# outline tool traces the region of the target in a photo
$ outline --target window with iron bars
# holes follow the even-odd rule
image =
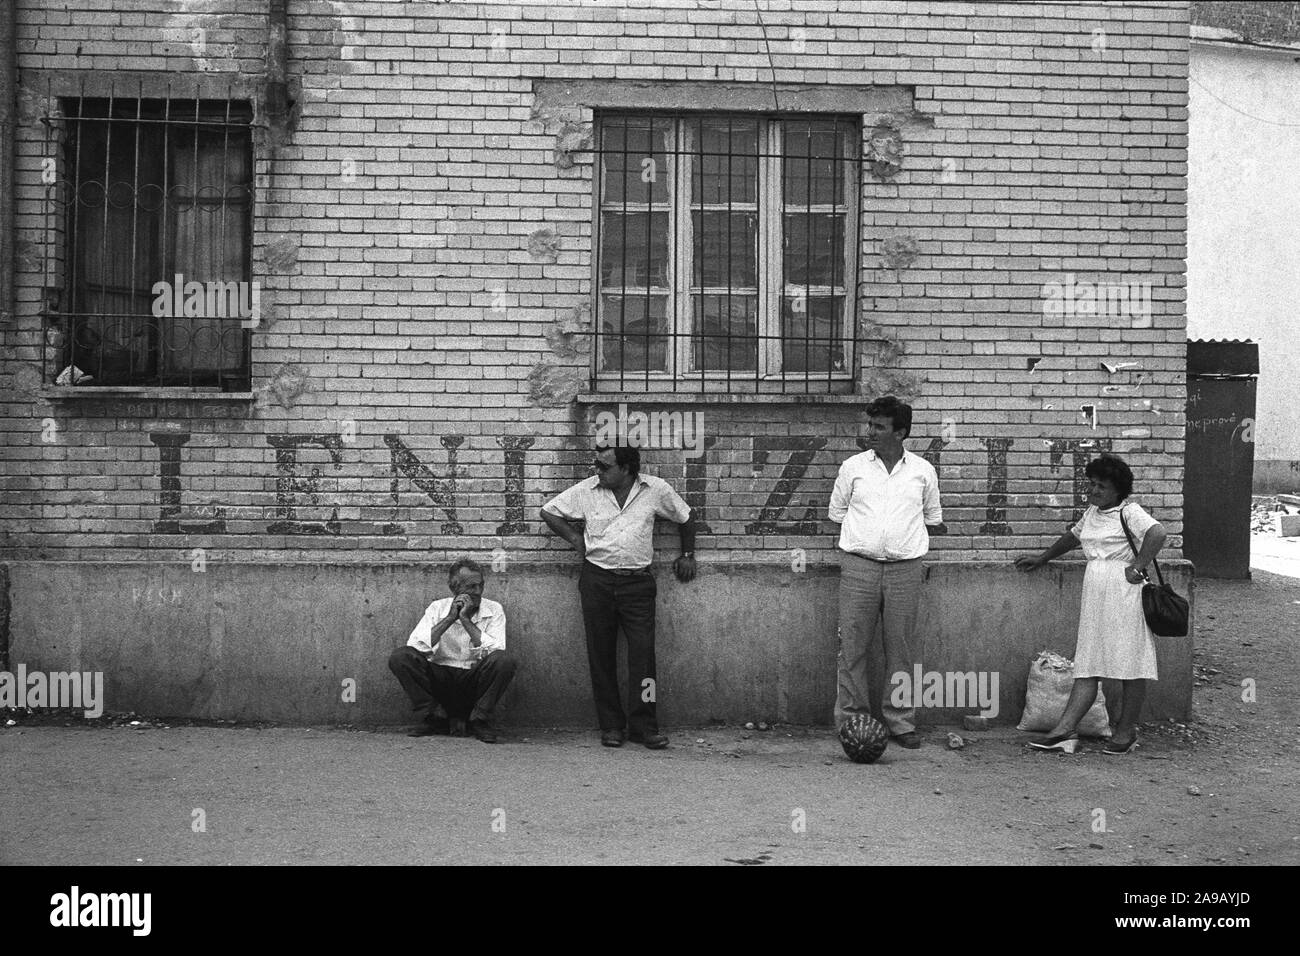
[[[850,393],[855,379],[857,219],[861,145],[859,121],[846,117],[610,113],[598,114],[597,326],[595,332],[595,390],[658,392]]]
[[[46,382],[82,386],[158,386],[246,392],[250,387],[251,305],[261,300],[251,278],[252,152],[249,104],[227,100],[67,97],[46,124],[53,175],[46,189],[47,213],[62,238],[49,253],[58,261],[46,270],[59,294],[46,304]]]

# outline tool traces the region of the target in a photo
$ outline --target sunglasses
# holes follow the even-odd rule
[[[596,460],[591,463],[593,468],[602,473],[608,470],[613,466],[600,460]]]

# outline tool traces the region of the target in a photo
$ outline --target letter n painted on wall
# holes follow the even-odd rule
[[[385,535],[405,535],[405,527],[398,522],[400,477],[404,476],[427,496],[434,505],[442,509],[448,520],[441,524],[442,535],[461,535],[464,529],[457,518],[456,491],[457,459],[458,449],[465,439],[462,435],[444,436],[439,440],[448,453],[447,479],[439,478],[408,449],[399,436],[388,433],[383,440],[390,450],[391,474],[391,495],[393,502],[393,519],[382,528]]]

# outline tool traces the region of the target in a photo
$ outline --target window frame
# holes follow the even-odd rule
[[[682,386],[694,384],[701,393],[726,392],[737,386],[750,386],[746,394],[853,394],[858,389],[858,290],[862,220],[862,116],[838,113],[641,110],[620,108],[594,111],[596,153],[593,168],[592,256],[594,336],[590,374],[595,391],[665,391],[688,394]],[[693,135],[700,122],[738,119],[757,122],[756,212],[758,217],[756,262],[755,361],[751,368],[692,369],[696,322],[692,298],[736,290],[695,284],[694,212],[733,209],[748,211],[749,204],[692,203]],[[666,369],[628,369],[605,363],[605,297],[665,294],[656,287],[603,286],[604,220],[606,210],[653,213],[655,203],[605,203],[605,124],[624,119],[637,122],[669,123],[663,147],[668,158],[669,191],[666,309]],[[842,286],[793,285],[784,281],[784,220],[788,207],[784,195],[784,124],[801,121],[847,125],[835,169],[843,169],[841,202],[793,206],[803,213],[832,212],[844,215]],[[839,343],[844,359],[843,368],[818,371],[785,368],[782,299],[792,291],[805,291],[805,303],[815,296],[842,296]],[[787,387],[804,384],[804,392]]]
[[[47,389],[84,391],[248,395],[253,374],[252,329],[241,321],[239,331],[220,331],[216,342],[237,341],[238,366],[196,369],[192,343],[209,327],[190,328],[191,346],[168,353],[169,332],[158,317],[141,313],[95,313],[83,311],[88,287],[80,288],[82,217],[88,207],[80,205],[81,170],[86,161],[83,123],[103,126],[102,141],[93,145],[92,165],[101,159],[107,175],[113,168],[113,137],[125,135],[135,143],[130,186],[135,193],[130,235],[118,230],[105,236],[105,248],[117,240],[138,248],[139,192],[147,186],[160,187],[163,199],[149,228],[154,229],[155,261],[144,265],[170,284],[177,271],[190,272],[178,261],[179,209],[217,204],[222,221],[223,258],[239,243],[239,279],[209,279],[205,281],[254,283],[257,142],[253,98],[230,91],[196,91],[193,96],[176,95],[171,88],[146,91],[142,88],[126,93],[113,86],[104,91],[69,90],[50,93],[59,110],[46,120],[46,155],[54,158],[55,182],[48,184],[42,200],[47,223],[56,220],[46,250],[46,271],[59,295],[44,308]],[[95,380],[64,385],[53,384],[62,367],[77,365],[74,342],[84,322],[95,319],[143,322],[148,336],[146,371],[133,369],[107,382],[91,368],[81,369]],[[205,194],[210,187],[201,184],[201,163],[215,148],[201,143],[204,136],[221,137],[220,154],[241,151],[246,180],[229,185],[222,171],[224,190],[215,201]],[[175,179],[173,155],[178,150],[192,150],[192,184]],[[153,125],[162,133],[162,155],[142,162],[141,151],[152,137],[144,133]],[[141,180],[142,169],[161,170],[162,183]],[[57,328],[66,339],[61,346],[53,343],[48,330]],[[242,220],[229,229],[225,224],[234,209]],[[175,358],[184,356],[185,366],[178,369]],[[242,196],[231,197],[231,190],[242,190]],[[105,184],[106,191],[124,179]],[[186,137],[193,137],[193,145],[183,145]],[[213,321],[239,321],[208,316]],[[236,130],[240,142],[230,143]]]

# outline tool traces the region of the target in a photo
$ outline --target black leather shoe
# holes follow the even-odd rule
[[[469,731],[480,741],[491,744],[498,742],[498,738],[491,726],[486,720],[469,720],[468,725]]]
[[[919,749],[921,746],[921,740],[918,734],[914,731],[911,731],[892,736],[892,739],[897,745],[906,749]]]
[[[622,731],[614,730],[602,731],[601,738],[601,742],[603,746],[616,748],[623,746],[624,740],[624,735]]]
[[[435,735],[448,735],[449,731],[449,722],[447,718],[443,717],[439,717],[422,722],[419,726],[408,733],[409,737],[423,737]]]
[[[643,745],[648,749],[657,750],[666,748],[669,743],[669,739],[664,735],[657,732],[646,734],[635,734],[629,735],[629,740],[635,743],[639,743]]]
[[[1128,753],[1139,746],[1138,739],[1138,732],[1135,728],[1132,738],[1127,745],[1120,745],[1113,738],[1106,743],[1103,748],[1103,755],[1120,755]]]

